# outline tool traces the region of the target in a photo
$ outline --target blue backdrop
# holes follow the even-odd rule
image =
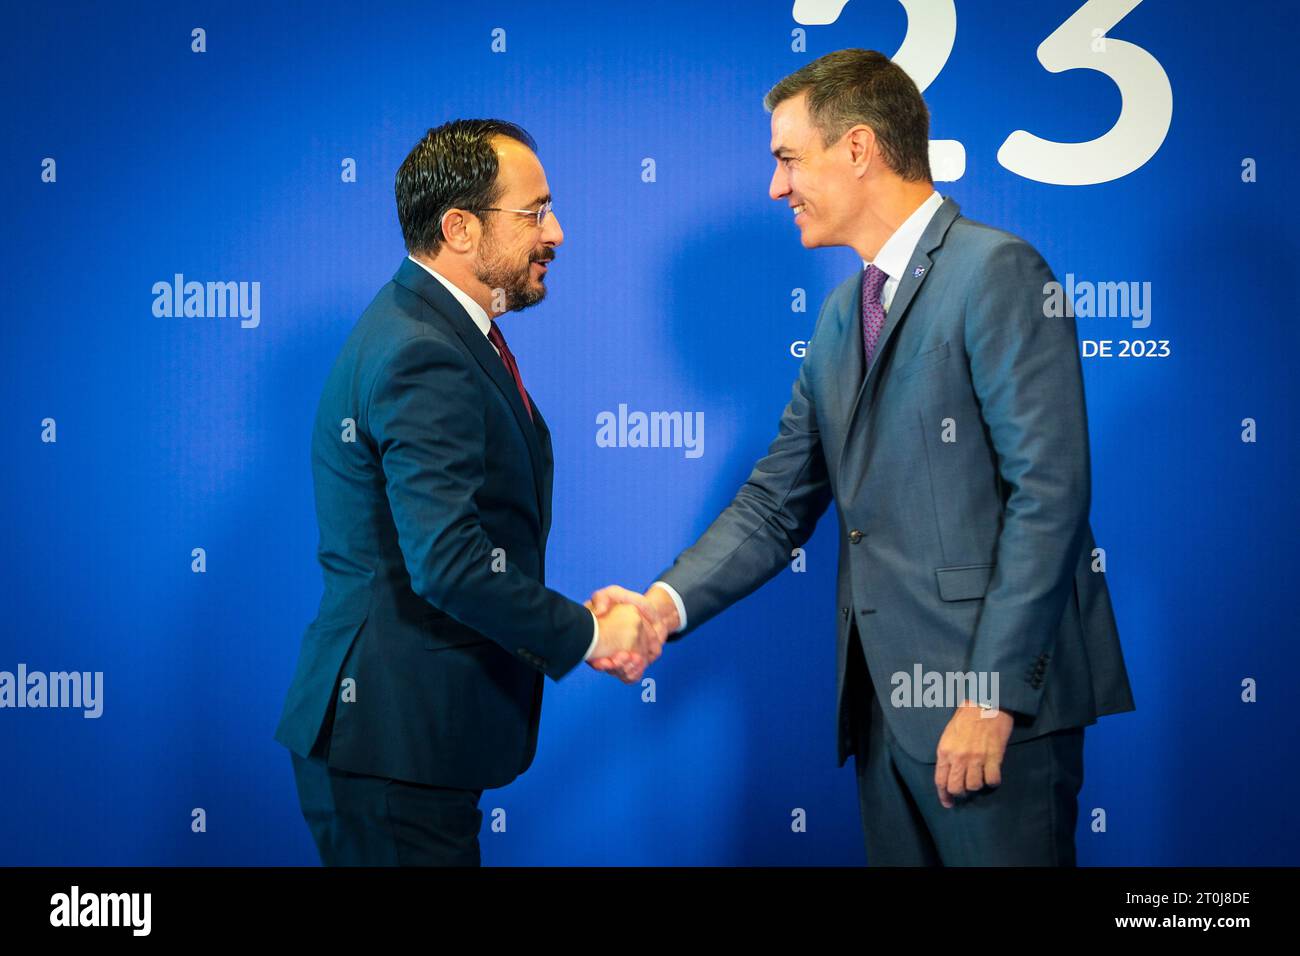
[[[852,0],[836,18],[816,3],[355,4],[57,4],[12,10],[1,38],[5,97],[2,243],[8,323],[5,577],[9,584],[0,670],[103,672],[100,717],[75,708],[0,708],[0,864],[304,864],[318,861],[297,804],[288,754],[271,739],[301,640],[321,593],[308,451],[310,425],[324,376],[348,330],[403,256],[392,190],[396,166],[426,129],[453,117],[496,116],[520,122],[537,138],[566,238],[549,275],[547,302],[503,323],[528,385],[553,428],[557,468],[549,585],[579,599],[611,581],[643,587],[725,506],[773,435],[823,296],[860,265],[852,250],[803,250],[785,204],[766,197],[773,166],[762,94],[785,74],[837,47],[900,49],[911,9],[923,59],[942,53],[944,1]],[[1289,811],[1297,781],[1290,677],[1300,672],[1294,618],[1285,610],[1296,527],[1295,245],[1281,177],[1297,155],[1289,5],[1198,1],[1125,3],[1072,0],[960,0],[952,50],[926,91],[934,139],[960,142],[965,169],[937,187],[972,217],[1028,238],[1064,281],[1139,283],[1146,317],[1078,317],[1080,339],[1167,342],[1152,355],[1084,359],[1093,459],[1093,510],[1138,708],[1089,728],[1077,847],[1081,864],[1297,864],[1300,841]],[[806,572],[790,571],[667,652],[651,671],[655,699],[584,667],[547,689],[537,761],[513,786],[483,794],[485,864],[862,864],[864,856],[852,768],[834,766],[834,516],[828,514],[806,550]],[[1134,169],[1094,184],[1062,185],[1012,171],[997,158],[1014,130],[1061,142],[1091,141],[1115,126],[1122,104],[1154,155],[1127,141],[1106,153]],[[628,409],[704,412],[704,450],[597,447],[597,414]],[[1077,59],[1116,63],[1095,42],[1140,46],[1168,79],[1173,117],[1161,138],[1161,83],[1112,78],[1096,67],[1048,71],[1037,48],[1086,5],[1070,42]],[[258,283],[257,319],[156,316],[154,283],[188,280]]]

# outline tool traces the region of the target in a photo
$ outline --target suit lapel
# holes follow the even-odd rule
[[[406,257],[393,277],[394,281],[420,296],[453,330],[486,374],[495,384],[510,406],[528,447],[538,502],[538,511],[544,525],[550,516],[542,503],[549,500],[549,493],[544,494],[546,468],[539,431],[529,417],[512,376],[490,342],[451,293],[420,265]]]
[[[538,439],[541,452],[542,468],[541,512],[542,522],[542,532],[541,539],[544,544],[547,539],[551,524],[551,509],[549,505],[552,499],[553,489],[553,454],[550,431],[530,393],[530,401],[532,401]]]
[[[864,380],[864,348],[861,298],[864,273],[860,273],[855,287],[854,299],[842,313],[842,325],[836,354],[839,358],[841,371],[840,380],[850,386],[841,392],[844,413],[842,419],[847,429],[859,401]]]
[[[857,417],[862,411],[867,396],[887,359],[887,350],[894,333],[901,324],[917,292],[930,273],[933,262],[930,254],[940,247],[948,229],[959,214],[959,205],[950,198],[946,198],[932,217],[915,248],[890,304],[874,353],[870,368],[863,374],[864,352],[861,331],[862,319],[861,282],[856,303],[852,311],[854,329],[858,340],[855,347],[845,347],[842,362],[846,382],[860,383],[849,411],[846,427],[846,444],[853,439],[853,430]]]

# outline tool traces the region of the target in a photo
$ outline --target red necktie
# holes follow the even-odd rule
[[[500,357],[516,383],[519,393],[531,420],[534,418],[529,398],[524,388],[516,362],[497,324],[492,320],[488,337],[500,353]]]

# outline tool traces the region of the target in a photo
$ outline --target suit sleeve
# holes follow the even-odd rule
[[[657,577],[678,593],[689,615],[687,626],[669,638],[675,641],[754,591],[790,564],[792,550],[806,542],[832,498],[808,375],[808,359],[806,355],[774,439],[734,498],[695,544],[678,556],[671,568]]]
[[[415,594],[557,680],[581,662],[593,639],[593,618],[589,610],[519,571],[511,561],[503,572],[492,570],[493,544],[482,525],[474,496],[485,479],[486,419],[478,399],[480,389],[461,350],[432,336],[420,335],[401,343],[383,366],[372,388],[367,423],[378,449],[399,545]]]
[[[986,593],[971,650],[969,671],[998,674],[1001,709],[1036,715],[1043,695],[1033,676],[1051,654],[1086,533],[1090,503],[1090,460],[1079,348],[1072,314],[1049,316],[1045,307],[1045,285],[1055,280],[1047,264],[1031,246],[1016,238],[994,247],[967,302],[965,332],[972,382],[997,458],[997,466],[1006,488],[1002,525],[997,544],[996,567]]]

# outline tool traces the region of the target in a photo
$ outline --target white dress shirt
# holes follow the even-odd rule
[[[943,202],[943,197],[936,191],[932,191],[931,195],[914,211],[884,243],[875,257],[874,264],[885,273],[887,277],[881,292],[882,307],[887,313],[899,283],[926,228]],[[685,629],[687,619],[686,610],[680,596],[672,586],[662,581],[655,581],[651,587],[661,587],[672,599],[680,618],[680,624],[674,633]],[[872,264],[863,259],[863,269]]]
[[[425,264],[408,255],[409,259],[419,265],[442,284],[465,309],[469,316],[486,338],[490,334],[491,322],[486,311],[475,300],[445,277]],[[593,638],[583,659],[585,661],[589,660],[595,650],[599,637],[599,624],[593,611]],[[500,354],[489,338],[489,344]]]
[[[884,243],[874,259],[874,264],[887,275],[881,293],[882,308],[887,312],[892,302],[893,297],[920,239],[931,220],[943,202],[943,197],[934,190],[929,197],[914,211]],[[863,259],[864,270],[873,263]]]

